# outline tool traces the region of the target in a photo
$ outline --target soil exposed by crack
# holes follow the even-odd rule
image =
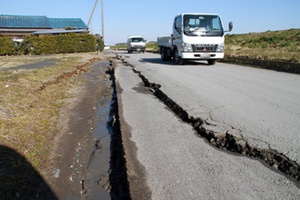
[[[73,93],[75,97],[71,104],[61,112],[61,118],[60,122],[61,134],[56,138],[54,151],[51,158],[51,162],[47,171],[48,181],[53,192],[57,195],[58,199],[130,199],[129,188],[128,184],[121,136],[118,117],[118,107],[113,88],[114,86],[113,75],[114,71],[111,63],[107,61],[101,61],[94,64],[90,65],[91,70],[78,78],[87,80],[80,88],[74,88]]]
[[[46,173],[50,186],[59,199],[81,199],[84,190],[83,183],[87,161],[91,154],[91,143],[93,143],[93,132],[96,107],[99,100],[108,98],[111,89],[110,85],[104,84],[98,85],[89,78],[89,72],[77,78],[87,80],[80,87],[74,88],[71,92],[74,97],[67,107],[63,108],[60,114],[59,126],[60,132],[55,139],[53,150],[50,156],[50,163]],[[103,72],[98,76],[104,81],[108,79],[105,72],[107,69],[103,68],[98,70],[99,71]]]

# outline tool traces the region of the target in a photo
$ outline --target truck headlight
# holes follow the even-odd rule
[[[220,43],[222,44],[219,44],[216,50],[216,52],[223,52],[224,50],[224,43]]]
[[[182,47],[184,52],[193,52],[193,50],[191,44],[187,43],[182,43]]]

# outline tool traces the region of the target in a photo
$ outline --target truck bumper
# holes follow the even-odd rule
[[[203,60],[216,59],[220,59],[224,58],[224,52],[214,52],[202,53],[198,52],[200,53],[194,52],[182,52],[181,57],[182,59],[197,60]]]
[[[144,52],[145,51],[145,47],[131,47],[131,51],[143,51]]]

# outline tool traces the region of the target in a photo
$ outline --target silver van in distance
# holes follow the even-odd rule
[[[145,42],[147,41],[141,36],[130,36],[129,38],[128,36],[127,43],[127,49],[128,53],[132,53],[134,51],[139,52],[143,52],[144,54],[146,45]]]

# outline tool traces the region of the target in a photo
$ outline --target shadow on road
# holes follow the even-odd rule
[[[26,159],[25,157],[24,157],[14,150],[8,147],[4,146],[0,146],[0,199],[26,199],[37,200],[41,199],[46,200],[54,200],[58,199],[42,177]]]
[[[142,58],[141,57],[140,62],[146,62],[155,64],[172,65],[176,65],[174,61],[161,61],[161,58]],[[207,66],[206,60],[204,61],[186,61],[182,64],[183,66],[186,65],[200,65]]]
[[[175,65],[175,63],[171,61],[165,62],[160,60],[162,59],[158,58],[142,58],[141,57],[140,62],[146,62],[154,64],[160,64],[171,65]]]

